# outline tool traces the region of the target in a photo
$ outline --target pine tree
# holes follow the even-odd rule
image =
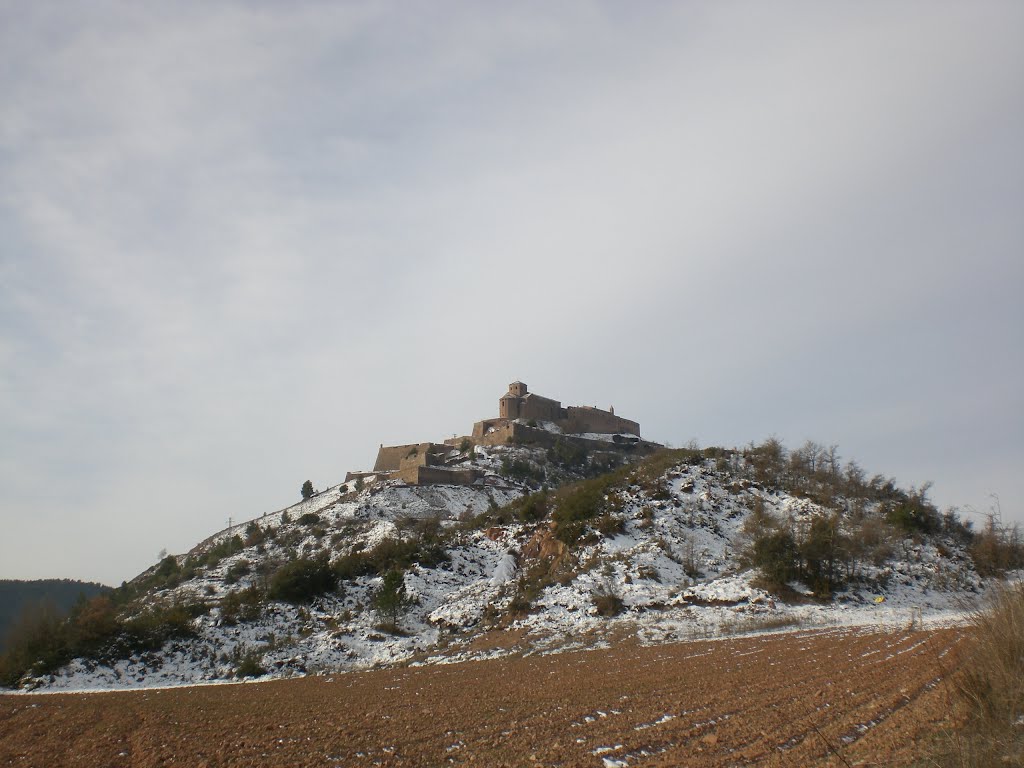
[[[301,488],[301,494],[303,499],[307,500],[312,497],[314,492],[312,484],[310,480],[306,480],[303,484]]]
[[[373,606],[382,619],[382,628],[392,632],[398,632],[398,619],[405,612],[409,605],[409,600],[406,593],[404,581],[404,574],[399,569],[391,569],[384,575],[381,586],[373,594]]]

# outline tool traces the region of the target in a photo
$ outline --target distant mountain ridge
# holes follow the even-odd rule
[[[50,603],[61,613],[67,613],[82,595],[88,599],[111,589],[103,584],[67,579],[45,579],[41,580],[0,580],[0,650],[4,649],[9,630],[28,607]]]

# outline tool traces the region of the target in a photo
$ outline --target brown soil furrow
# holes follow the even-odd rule
[[[778,745],[784,753],[804,744],[811,736],[816,738],[806,745],[811,753],[806,757],[814,757],[815,753],[828,747],[819,733],[824,726],[827,730],[828,718],[835,716],[836,710],[828,712],[829,703],[825,702],[824,707],[813,702],[810,706],[797,707],[794,712],[795,704],[810,692],[806,689],[816,687],[819,681],[807,677],[803,686],[791,687],[791,695],[788,700],[777,699],[772,703],[783,713],[786,723],[774,722],[768,715],[771,711],[760,706],[758,713],[763,733],[786,734],[787,738]],[[896,708],[907,704],[907,698],[903,697],[894,703],[887,700],[880,700],[870,693],[862,693],[846,697],[846,719],[850,713],[857,715],[867,712],[871,718],[878,720]],[[733,758],[742,757],[753,760],[764,757],[763,749],[752,748],[765,738],[759,732],[744,739],[743,735],[731,733],[729,727],[718,727],[717,732],[719,740],[731,745]],[[685,751],[695,746],[692,736],[679,747]],[[860,678],[859,683],[861,687],[870,690],[878,681],[867,682]],[[840,680],[844,687],[853,682],[852,677]],[[798,671],[794,670],[793,677],[800,677]]]
[[[132,768],[181,765],[226,768],[230,766],[371,765],[605,766],[610,759],[632,766],[839,765],[832,748],[863,761],[884,761],[909,754],[906,744],[946,721],[938,677],[955,668],[957,633],[952,630],[896,635],[834,629],[653,647],[623,645],[607,650],[389,670],[252,684],[122,693],[0,697],[0,766],[54,766],[99,765]]]

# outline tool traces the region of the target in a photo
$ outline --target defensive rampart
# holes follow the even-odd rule
[[[410,485],[438,484],[461,485],[471,485],[484,474],[478,470],[470,468],[447,468],[431,466],[412,466],[401,469],[390,475]]]
[[[397,471],[404,466],[437,463],[433,460],[436,454],[450,451],[450,446],[428,442],[426,443],[410,444],[394,446],[380,446],[373,470],[375,472]]]
[[[587,406],[569,406],[566,410],[566,418],[562,427],[566,432],[573,433],[630,434],[640,436],[640,427],[637,422],[617,416],[609,411]]]
[[[576,406],[562,407],[559,401],[529,392],[526,384],[517,381],[509,385],[509,391],[499,399],[499,417],[476,422],[471,437],[452,438],[443,444],[429,442],[394,446],[380,446],[373,471],[383,477],[392,477],[410,484],[472,484],[484,475],[478,470],[465,467],[448,468],[445,464],[458,464],[464,457],[459,454],[464,442],[477,445],[490,446],[522,444],[549,448],[561,440],[584,446],[595,455],[605,451],[651,451],[661,446],[641,440],[639,422],[617,416],[611,408],[607,411],[591,406]],[[606,435],[611,439],[586,438],[585,434]],[[545,423],[558,427],[552,431],[542,428]]]

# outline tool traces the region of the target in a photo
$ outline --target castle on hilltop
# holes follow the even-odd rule
[[[499,418],[480,421],[474,425],[472,438],[485,444],[498,444],[512,441],[514,424],[523,422],[533,426],[542,422],[552,424],[565,434],[588,434],[611,435],[618,434],[640,436],[640,425],[636,422],[615,415],[614,408],[610,407],[607,411],[592,406],[575,406],[561,407],[561,402],[529,392],[526,383],[516,381],[509,385],[508,392],[499,399]]]
[[[576,443],[589,449],[606,450],[632,450],[638,447],[649,451],[657,445],[640,440],[640,423],[615,415],[613,406],[606,410],[590,406],[562,406],[561,402],[529,392],[526,383],[516,381],[509,385],[508,392],[499,399],[498,417],[475,422],[471,435],[451,438],[441,443],[430,442],[391,446],[380,445],[372,473],[348,473],[346,480],[372,475],[400,480],[411,485],[438,484],[471,485],[482,477],[482,473],[475,468],[454,465],[464,461],[463,450],[475,445],[495,445],[526,444],[549,448],[561,439]]]

